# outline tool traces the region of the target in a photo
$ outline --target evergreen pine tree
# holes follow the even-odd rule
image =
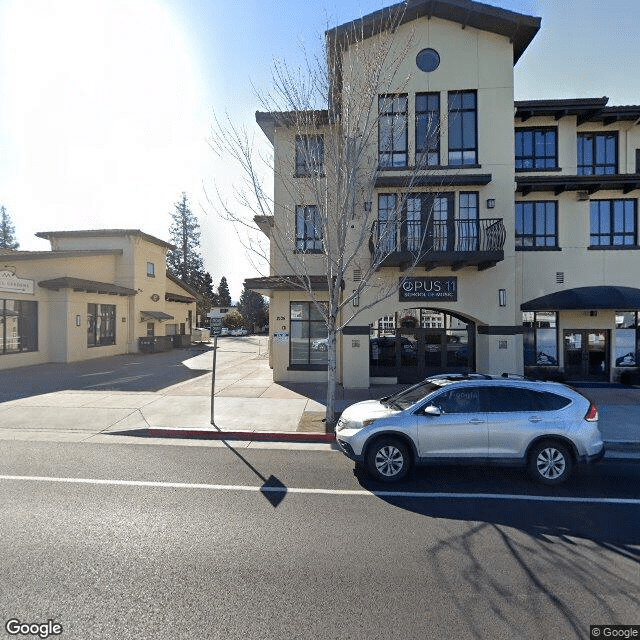
[[[222,276],[220,283],[218,287],[219,306],[231,306],[232,302],[230,293],[227,281],[225,276]]]
[[[0,208],[0,249],[9,249],[14,250],[19,248],[19,244],[15,238],[15,230],[10,216],[3,205]]]
[[[175,211],[171,214],[172,222],[169,230],[170,242],[177,247],[167,253],[167,266],[170,272],[185,283],[199,291],[204,279],[203,261],[200,252],[200,227],[196,217],[189,208],[188,199],[184,191],[179,201],[175,203]]]
[[[238,310],[243,317],[246,323],[255,330],[262,327],[268,323],[268,307],[263,297],[257,293],[248,289],[244,288],[239,300]]]

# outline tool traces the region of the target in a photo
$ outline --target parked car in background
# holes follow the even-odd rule
[[[248,335],[248,330],[244,328],[238,328],[236,329],[232,329],[229,333],[229,335],[234,336],[244,336]]]
[[[229,329],[226,327],[221,327],[219,336],[228,336],[229,334]]]
[[[311,349],[315,351],[327,351],[328,347],[328,338],[323,338],[315,340],[314,340],[311,345]]]
[[[604,446],[598,426],[597,406],[580,393],[560,383],[535,381],[478,374],[448,374],[435,376],[398,393],[381,399],[355,403],[343,412],[336,426],[336,439],[344,454],[365,466],[375,479],[388,482],[397,481],[405,477],[413,465],[440,463],[453,464],[474,464],[483,463],[525,466],[536,480],[551,485],[559,484],[568,478],[575,464],[599,460],[604,454]]]

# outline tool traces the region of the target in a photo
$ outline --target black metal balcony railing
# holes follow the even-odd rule
[[[388,221],[374,221],[369,247],[373,257],[381,266],[399,266],[416,264],[431,268],[439,266],[451,266],[455,268],[466,266],[476,266],[480,269],[487,268],[504,259],[504,245],[506,233],[502,219],[484,219],[472,220],[455,218],[455,219],[433,221],[425,225],[422,220]]]

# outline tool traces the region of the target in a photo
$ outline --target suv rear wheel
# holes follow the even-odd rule
[[[537,480],[545,484],[554,485],[562,483],[569,477],[572,467],[572,458],[568,449],[565,445],[555,441],[544,441],[537,444],[532,448],[529,459],[529,470],[532,476]]]
[[[377,480],[385,482],[394,482],[399,481],[408,475],[411,465],[411,459],[408,447],[402,441],[397,438],[389,437],[384,437],[377,440],[369,447],[366,458],[367,462],[367,468],[371,475]]]

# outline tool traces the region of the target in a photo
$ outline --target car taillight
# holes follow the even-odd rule
[[[591,402],[588,410],[584,418],[585,420],[590,421],[597,421],[598,419],[598,412],[597,407],[595,403]]]

